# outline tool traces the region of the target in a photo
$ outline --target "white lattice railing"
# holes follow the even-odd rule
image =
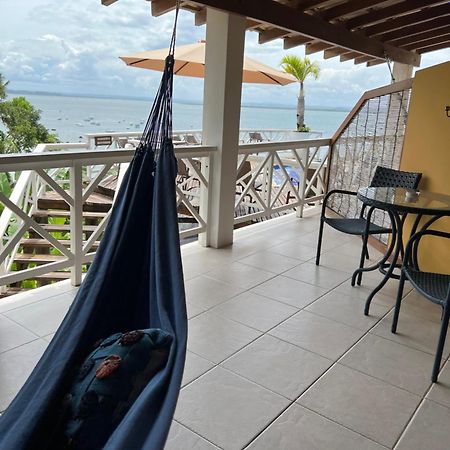
[[[300,133],[289,130],[279,129],[241,129],[239,134],[240,144],[263,142],[272,142],[300,140],[315,139],[321,138],[321,132],[316,132]],[[90,133],[86,135],[88,147],[92,149],[99,148],[124,148],[127,143],[137,143],[141,135],[141,132],[112,132],[110,133]],[[173,132],[173,136],[175,145],[200,145],[202,141],[202,130],[178,130]]]
[[[33,153],[18,156],[10,155],[0,158],[0,174],[12,179],[11,174],[20,173],[9,196],[4,191],[0,192],[0,203],[3,209],[0,219],[0,287],[54,272],[72,268],[72,282],[79,285],[83,265],[92,261],[97,246],[109,219],[110,209],[98,214],[98,223],[88,223],[83,216],[83,208],[102,182],[108,186],[113,185],[115,190],[120,183],[127,165],[134,153],[133,149],[90,150],[87,143],[75,144],[43,144],[38,146]],[[206,229],[206,220],[199,208],[200,191],[208,189],[208,181],[201,171],[201,165],[215,148],[203,146],[191,147],[178,147],[176,151],[179,167],[179,173],[176,183],[178,209],[181,219],[180,238],[195,236]],[[39,204],[43,199],[59,201],[67,212],[55,215],[62,218],[55,223],[42,223],[37,216]],[[36,252],[24,262],[24,241],[27,248],[33,248],[39,240],[40,247],[45,240],[46,253]],[[20,271],[17,266],[27,266]],[[30,236],[38,237],[34,241]]]
[[[105,135],[89,135],[85,143],[73,144],[40,144],[33,153],[24,155],[10,155],[0,158],[0,176],[7,174],[16,181],[11,193],[0,192],[0,204],[3,209],[0,218],[0,287],[27,280],[32,280],[49,273],[71,270],[72,283],[79,284],[83,268],[92,260],[109,218],[109,207],[101,214],[86,215],[86,202],[99,194],[99,187],[111,189],[111,202],[133,153],[138,133],[114,133],[109,135],[110,143],[105,146],[104,141],[96,144],[95,139]],[[276,216],[294,210],[300,218],[304,208],[316,204],[324,197],[330,139],[240,144],[236,176],[235,224]],[[190,145],[176,147],[178,174],[176,182],[177,202],[181,238],[190,238],[208,230],[206,202],[200,197],[209,195],[209,185],[206,173],[214,147]],[[41,212],[51,206],[40,206],[43,199],[58,200],[64,212],[47,211],[47,216]],[[43,251],[32,246],[39,241]],[[54,216],[59,218],[51,223],[49,218]]]
[[[295,208],[299,217],[303,215],[303,209],[309,205],[316,205],[323,197],[326,190],[325,175],[329,154],[330,139],[325,139],[310,140],[287,142],[275,142],[240,145],[237,171],[235,213],[235,223],[240,223],[265,217],[271,217]]]

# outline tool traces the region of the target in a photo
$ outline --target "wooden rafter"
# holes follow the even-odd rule
[[[444,49],[450,47],[450,39],[440,43],[433,46],[429,46],[422,48],[418,49],[417,52],[421,54],[439,50]]]
[[[354,64],[359,64],[366,63],[370,61],[374,61],[372,60],[374,59],[369,56],[359,56],[354,59]]]
[[[259,35],[258,40],[259,44],[263,44],[286,36],[290,34],[289,31],[282,29],[276,28],[274,29],[270,29],[259,32]]]
[[[379,59],[375,59],[366,63],[367,68],[368,67],[372,67],[373,66],[382,64],[387,62]]]
[[[422,24],[422,23],[432,19],[439,18],[450,15],[450,4],[446,3],[446,4],[431,8],[425,10],[384,21],[384,22],[367,27],[364,28],[364,32],[369,36],[374,36],[382,34],[386,32],[399,29],[416,24]],[[426,29],[430,29],[427,26]]]
[[[118,0],[101,0],[102,5],[107,6],[109,6],[116,2]]]
[[[333,0],[299,0],[297,3],[297,9],[305,11],[319,7],[325,6],[333,2],[331,1]]]
[[[413,25],[399,29],[383,33],[377,36],[380,39],[386,42],[389,42],[398,38],[406,37],[430,30],[434,30],[450,25],[450,19],[449,15],[444,17],[439,17],[439,18],[422,23]]]
[[[166,13],[175,9],[177,4],[177,0],[153,0],[151,3],[151,10],[152,16],[158,17]]]
[[[353,0],[338,5],[325,10],[321,15],[324,19],[329,20],[333,20],[338,18],[342,18],[351,14],[366,10],[368,8],[370,8],[382,3],[386,2],[386,0]]]
[[[326,43],[319,41],[314,41],[316,42],[307,43],[305,47],[305,54],[308,55],[313,54],[317,52],[323,51],[327,49],[332,47],[332,45],[328,43]]]
[[[419,11],[423,8],[435,6],[444,3],[442,0],[408,0],[374,11],[372,11],[349,20],[345,22],[345,26],[349,29],[353,29],[361,27],[365,27],[406,13],[409,14]]]
[[[340,55],[346,53],[348,53],[348,50],[343,48],[337,47],[333,47],[333,48],[325,50],[324,53],[324,59],[329,59]]]
[[[348,52],[350,53],[345,53],[341,55],[340,56],[340,61],[343,62],[348,61],[354,59],[361,55],[357,52]]]
[[[450,34],[450,24],[447,26],[420,33],[415,34],[410,36],[403,36],[391,41],[393,45],[405,45],[413,43],[422,41],[436,37],[445,35]]]
[[[206,24],[207,13],[207,9],[205,8],[203,8],[198,11],[195,12],[195,24],[196,26],[200,26]]]
[[[421,57],[417,54],[385,44],[375,39],[371,39],[360,33],[350,31],[339,25],[332,24],[320,18],[297,11],[292,8],[270,0],[247,0],[243,2],[239,0],[202,0],[195,3],[246,16],[250,18],[282,28],[294,33],[299,33],[310,38],[321,41],[376,58],[383,58],[387,55],[392,60],[407,64],[419,65]]]
[[[418,50],[423,49],[427,47],[431,47],[441,43],[444,41],[445,42],[450,40],[450,34],[447,34],[447,35],[435,37],[430,39],[419,41],[405,45],[404,48],[411,50]]]
[[[203,8],[196,11],[195,12],[195,25],[197,26],[201,26],[206,24],[207,12],[207,8]],[[261,25],[260,22],[252,20],[247,20],[247,29],[252,29]]]
[[[283,48],[286,50],[297,47],[297,46],[307,44],[305,43],[311,42],[311,38],[302,36],[297,36],[293,37],[288,37],[284,39]]]

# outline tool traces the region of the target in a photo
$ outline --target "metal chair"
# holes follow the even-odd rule
[[[323,201],[320,223],[316,259],[316,265],[320,265],[320,258],[324,224],[326,223],[335,229],[347,234],[362,236],[363,244],[360,265],[360,269],[363,265],[364,261],[364,257],[369,258],[367,245],[364,245],[366,234],[367,222],[371,217],[364,217],[365,208],[363,205],[359,218],[330,218],[325,215],[328,199],[335,194],[340,194],[356,196],[357,192],[346,190],[336,189],[328,192]],[[417,188],[422,175],[421,173],[407,172],[401,171],[380,166],[377,166],[371,182],[370,187],[397,187],[413,189]],[[370,222],[367,233],[368,235],[381,234],[388,234],[392,232],[392,228],[382,227]]]
[[[406,247],[404,261],[401,269],[401,273],[391,332],[396,333],[405,280],[408,279],[416,290],[427,299],[442,307],[441,328],[431,377],[432,383],[437,381],[448,326],[450,313],[450,274],[433,273],[421,271],[419,268],[417,255],[420,241],[423,236],[433,236],[450,239],[450,233],[433,230],[424,230],[414,234],[409,241]]]
[[[250,143],[259,142],[263,142],[264,140],[261,133],[259,132],[249,132],[249,141]]]

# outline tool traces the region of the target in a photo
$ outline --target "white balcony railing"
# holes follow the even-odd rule
[[[309,205],[317,204],[323,197],[325,193],[325,173],[329,156],[330,139],[311,140],[300,141],[248,144],[240,145],[237,175],[237,196],[235,206],[235,223],[240,223],[263,217],[270,217],[295,208],[299,217],[303,215],[303,209]]]
[[[102,182],[116,190],[119,186],[126,168],[134,153],[134,149],[90,150],[83,144],[40,144],[31,154],[3,156],[0,160],[0,173],[10,175],[20,173],[9,196],[0,191],[0,203],[3,209],[0,219],[0,287],[41,276],[48,273],[72,268],[72,283],[80,284],[83,265],[92,261],[96,248],[108,221],[113,200],[96,193]],[[181,227],[180,236],[184,238],[196,235],[206,230],[206,220],[199,211],[198,202],[199,194],[192,191],[208,190],[208,181],[200,170],[201,161],[209,158],[212,146],[178,147],[175,153],[183,169],[177,179],[177,199],[179,210],[190,218],[189,223]],[[106,199],[101,212],[86,211],[86,206],[96,201],[101,204]],[[52,205],[54,201],[59,202],[57,212]],[[45,220],[50,216],[54,219],[53,224]],[[32,248],[32,254],[27,253],[23,248]],[[42,209],[46,209],[43,221]],[[17,270],[26,264],[26,269]],[[47,206],[40,206],[47,201]],[[93,215],[98,220],[91,220]]]
[[[101,138],[106,135],[88,135],[86,143],[72,144],[41,144],[30,154],[0,157],[0,175],[8,173],[12,188],[11,194],[0,192],[0,203],[3,209],[0,218],[0,289],[23,280],[36,280],[51,273],[71,275],[73,284],[80,284],[83,269],[92,261],[109,218],[113,198],[134,151],[125,143],[134,144],[140,133],[110,133],[104,142]],[[328,162],[330,139],[266,142],[240,145],[236,179],[235,224],[274,216],[294,209],[300,217],[304,208],[318,203],[325,193],[325,174]],[[209,195],[209,185],[206,173],[214,147],[195,145],[178,145],[175,150],[178,161],[178,173],[176,184],[178,213],[181,238],[189,238],[208,231],[207,212],[203,209],[206,202],[200,197]],[[111,188],[110,199],[99,212],[93,206],[105,199],[102,189]],[[58,202],[58,211],[52,204]]]

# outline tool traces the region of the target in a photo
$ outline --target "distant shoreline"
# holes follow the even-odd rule
[[[148,98],[131,96],[113,95],[90,94],[78,93],[80,94],[63,93],[44,91],[16,90],[11,88],[7,92],[16,95],[33,95],[76,98],[90,98],[107,99],[128,100],[148,102],[152,100]],[[241,106],[248,108],[271,109],[283,109],[292,110],[296,108],[294,106],[275,104],[273,105],[269,104],[245,103]],[[309,106],[305,109],[313,111],[329,111],[346,112],[350,111],[351,107],[339,107],[319,106],[315,105],[313,106]],[[188,101],[174,98],[174,103],[190,105],[201,105],[201,102]]]

